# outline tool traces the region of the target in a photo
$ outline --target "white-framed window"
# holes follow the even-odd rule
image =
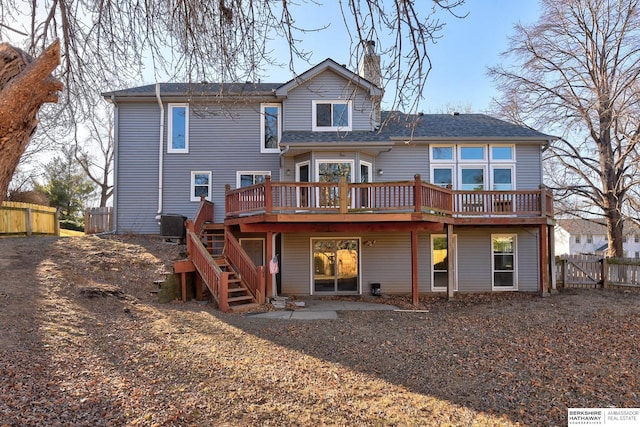
[[[431,166],[431,179],[430,181],[432,184],[448,188],[455,188],[455,176],[454,172],[455,166]]]
[[[515,147],[512,145],[490,145],[489,149],[491,162],[515,162]]]
[[[635,243],[639,243],[640,241],[640,235],[636,234],[634,234],[634,241]]]
[[[473,162],[486,161],[486,145],[459,145],[458,148],[458,158],[460,162]]]
[[[189,153],[189,105],[185,103],[170,103],[168,106],[168,124],[167,153]]]
[[[491,234],[491,241],[492,269],[492,290],[517,290],[518,286],[517,279],[517,235],[513,234]]]
[[[240,188],[249,186],[265,182],[266,177],[271,175],[271,171],[237,171],[236,188]]]
[[[473,191],[486,189],[486,166],[481,164],[473,165],[469,164],[459,165],[459,178],[458,182],[459,184],[458,189],[465,191]]]
[[[575,237],[575,243],[578,244],[581,242],[581,239],[579,235],[578,235],[576,236]]]
[[[500,191],[511,191],[515,189],[514,174],[514,166],[508,165],[500,165],[496,166],[491,166],[491,181],[490,186],[491,190]]]
[[[593,242],[593,236],[591,235],[587,235],[587,237],[586,241],[588,244],[592,244]]]
[[[210,171],[191,171],[191,180],[190,201],[200,201],[202,195],[208,200],[211,200],[211,184],[212,180]]]
[[[280,153],[279,145],[281,138],[281,104],[261,104],[261,153]]]
[[[435,234],[431,236],[431,290],[435,292],[440,291],[446,291],[448,282],[448,261],[449,251],[447,247],[447,236],[445,235]],[[457,260],[456,256],[457,236],[453,235],[454,248],[450,251],[454,259],[455,270],[457,274]],[[454,279],[454,290],[457,290],[457,276]]]
[[[431,158],[430,156],[432,162],[446,162],[450,163],[455,161],[455,147],[452,145],[431,145],[430,150]]]
[[[352,131],[352,102],[342,100],[326,101],[312,101],[312,131]]]

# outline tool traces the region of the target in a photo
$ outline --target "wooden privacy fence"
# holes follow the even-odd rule
[[[5,201],[0,206],[0,235],[5,234],[25,234],[29,236],[33,234],[59,235],[59,222],[56,208],[41,205],[26,203]]]
[[[85,209],[85,215],[84,230],[85,234],[94,234],[108,232],[112,231],[113,219],[113,207],[97,207],[95,208],[89,208]]]
[[[604,258],[592,255],[564,255],[556,258],[556,274],[558,286],[563,287],[577,287],[588,288],[618,286],[628,286],[640,288],[640,259],[618,258]]]

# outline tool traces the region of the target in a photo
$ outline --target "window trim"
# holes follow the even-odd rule
[[[488,146],[485,144],[458,144],[457,147],[457,159],[458,164],[463,164],[471,163],[469,164],[477,163],[481,162],[488,165],[487,152]],[[483,154],[483,159],[463,159],[462,154],[462,148],[482,148]]]
[[[309,273],[310,281],[309,285],[310,295],[362,295],[363,291],[362,281],[363,281],[362,263],[363,253],[363,241],[362,237],[351,237],[348,235],[344,236],[313,236],[309,238],[309,252],[310,260]],[[355,293],[351,292],[315,292],[314,263],[314,241],[318,240],[331,240],[335,241],[344,240],[353,240],[357,241],[358,255],[358,262],[357,266],[358,270],[357,290]]]
[[[168,112],[167,139],[167,153],[189,153],[189,103],[168,103]],[[185,148],[181,148],[179,149],[173,148],[173,110],[176,108],[185,108]]]
[[[498,234],[491,234],[490,244],[491,256],[491,275],[492,291],[518,291],[518,259],[517,238],[517,234],[513,233],[500,233]],[[513,283],[511,287],[495,286],[495,275],[496,271],[511,271],[509,270],[495,270],[495,255],[493,242],[494,238],[498,238],[500,237],[509,237],[513,238],[513,271]]]
[[[262,103],[260,111],[260,135],[261,133],[260,142],[260,153],[280,153],[280,143],[282,136],[282,105],[278,103]],[[278,109],[277,122],[277,148],[267,148],[265,145],[265,131],[266,117],[265,108],[269,107],[275,107]]]
[[[458,186],[454,188],[460,191],[486,191],[488,182],[487,173],[489,166],[486,162],[484,163],[472,163],[468,163],[458,164],[457,171],[458,176],[457,177]],[[465,169],[482,169],[483,173],[483,188],[479,190],[468,190],[462,189],[463,182],[462,175],[462,171]]]
[[[260,175],[271,176],[271,171],[236,171],[236,189],[242,188],[241,185],[241,179],[242,175],[253,175],[255,179],[255,175]]]
[[[191,171],[191,176],[190,183],[191,181],[190,192],[190,201],[195,202],[193,201],[197,202],[201,201],[200,196],[195,196],[195,190],[194,192],[196,186],[195,181],[195,176],[199,174],[204,174],[208,175],[208,191],[207,189],[208,196],[204,198],[211,202],[212,198],[211,190],[212,191],[212,171]]]
[[[489,148],[489,161],[493,163],[516,163],[516,154],[515,145],[511,144],[490,144],[488,150]],[[511,148],[512,155],[512,159],[494,159],[492,149],[495,148],[505,148],[507,147]]]
[[[316,132],[333,131],[352,131],[353,124],[352,119],[353,113],[352,100],[312,100],[312,131]],[[338,126],[317,126],[317,104],[332,104],[330,105],[339,104],[346,105],[348,109],[348,126],[344,127]],[[332,120],[333,123],[333,117]]]
[[[449,169],[451,172],[451,176],[452,180],[451,185],[451,189],[456,189],[457,187],[456,183],[457,179],[457,169],[455,164],[451,163],[439,163],[430,166],[430,183],[434,185],[440,186],[444,188],[448,187],[442,185],[435,182],[435,175],[434,173],[435,169]]]
[[[490,165],[489,180],[490,178],[489,187],[492,191],[513,191],[517,188],[515,178],[515,164],[501,163],[500,164]],[[511,170],[511,190],[496,190],[495,188],[494,169],[507,169]]]
[[[457,149],[455,144],[431,144],[429,150],[430,162],[434,163],[443,164],[455,164],[457,160]],[[452,152],[452,159],[434,159],[433,152],[433,148],[451,148]]]

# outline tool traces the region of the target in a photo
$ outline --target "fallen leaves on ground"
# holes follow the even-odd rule
[[[640,375],[640,293],[609,289],[567,290],[548,298],[518,293],[459,295],[451,302],[440,296],[422,297],[419,306],[412,306],[408,297],[361,297],[363,301],[388,303],[417,311],[341,312],[337,320],[297,321],[259,319],[248,315],[219,313],[209,302],[157,304],[156,281],[171,271],[172,261],[183,256],[184,247],[149,237],[127,236],[98,238],[92,236],[72,238],[0,238],[0,426],[51,426],[302,425],[478,425],[565,425],[568,407],[640,407],[639,383]]]

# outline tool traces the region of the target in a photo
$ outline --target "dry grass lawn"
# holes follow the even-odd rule
[[[305,321],[264,320],[245,315],[219,313],[209,302],[158,304],[154,281],[170,270],[171,260],[180,258],[183,247],[134,236],[102,238],[88,236],[67,238],[40,237],[0,239],[0,421],[0,426],[204,426],[415,425],[486,426],[565,425],[568,407],[640,407],[640,293],[615,290],[568,290],[549,298],[514,293],[459,297],[453,303],[430,297],[421,301],[422,312],[343,312],[337,320]],[[384,298],[380,300],[408,307],[406,298]]]

